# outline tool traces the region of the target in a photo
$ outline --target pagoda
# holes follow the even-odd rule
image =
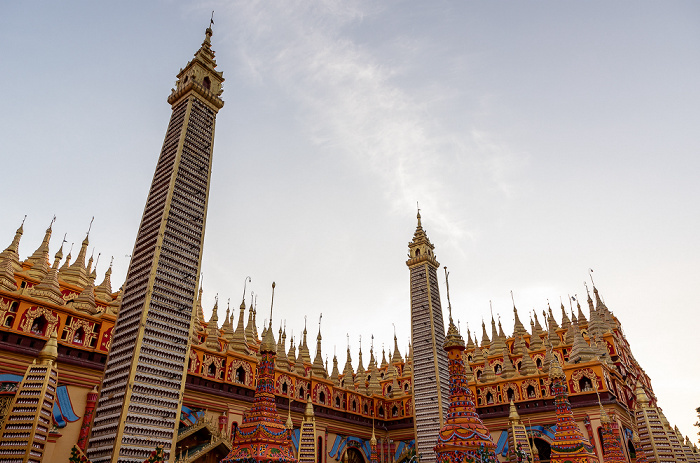
[[[614,428],[614,424],[611,418],[604,409],[601,403],[600,408],[600,420],[602,425],[601,430],[602,437],[603,457],[604,463],[622,463],[627,462],[622,449],[620,441]]]
[[[472,462],[477,463],[496,462],[495,445],[488,430],[477,414],[473,394],[468,385],[462,354],[466,344],[453,323],[449,301],[449,285],[448,288],[449,326],[443,348],[447,352],[449,371],[450,401],[445,423],[440,430],[436,445],[434,449],[437,463],[451,463]]]
[[[556,356],[553,355],[550,366],[549,377],[552,382],[553,392],[556,398],[555,402],[557,422],[554,441],[551,446],[551,462],[584,463],[595,463],[599,461],[594,452],[592,447],[584,438],[574,418],[568,398],[566,383],[566,377]]]
[[[257,367],[257,384],[253,404],[249,410],[245,413],[240,427],[236,428],[233,438],[234,443],[229,454],[220,463],[245,462],[267,462],[296,463],[296,459],[287,428],[280,418],[275,405],[275,394],[274,367],[277,347],[272,329],[272,314],[271,312],[269,324],[260,346],[260,361]],[[273,298],[275,284],[273,283]]]

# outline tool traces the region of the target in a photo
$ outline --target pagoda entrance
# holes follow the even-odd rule
[[[352,447],[348,447],[345,453],[345,455],[342,461],[345,463],[366,463],[364,458],[361,452],[356,448]]]
[[[538,438],[534,438],[534,443],[538,451],[539,457],[541,463],[549,463],[551,456],[551,448],[549,443],[542,439]]]

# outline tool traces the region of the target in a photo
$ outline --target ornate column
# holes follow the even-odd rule
[[[84,452],[86,448],[93,416],[98,397],[97,387],[96,386],[87,394],[86,406],[77,443],[77,446]]]

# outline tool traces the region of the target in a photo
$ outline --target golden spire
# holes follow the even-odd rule
[[[57,345],[57,336],[55,328],[51,333],[49,338],[40,352],[38,358],[40,364],[49,365],[55,365],[58,356]]]
[[[513,401],[513,400],[510,401],[509,414],[509,420],[511,425],[518,424],[520,424],[520,417],[517,411],[517,409]]]
[[[338,368],[338,362],[337,357],[334,353],[333,362],[333,367],[332,372],[330,377],[336,387],[339,386],[339,376],[340,376]]]
[[[483,383],[494,381],[496,377],[495,373],[488,359],[487,360],[486,358],[484,367],[480,378],[479,381]]]
[[[586,342],[580,329],[576,320],[570,330],[572,331],[573,339],[573,345],[569,355],[569,363],[573,364],[581,362],[586,362],[593,359],[597,356],[595,349]]]
[[[59,276],[62,278],[63,273],[70,268],[71,255],[74,243],[71,243],[71,246],[65,260],[63,265],[60,267],[59,272]]]
[[[291,404],[293,400],[291,399],[289,399],[288,410],[288,416],[285,425],[286,429],[291,430],[293,429],[293,422],[291,418]]]
[[[108,302],[112,300],[112,292],[111,281],[112,267],[114,258],[112,257],[110,264],[106,272],[103,280],[100,284],[95,290],[95,294],[97,298],[103,301]]]
[[[56,219],[55,215],[45,233],[45,235],[40,245],[31,256],[27,258],[25,262],[31,264],[32,266],[37,264],[41,262],[47,262],[48,266],[49,242],[51,237],[52,231],[52,226]]]
[[[232,341],[229,345],[229,350],[235,351],[249,355],[250,351],[248,347],[248,340],[246,334],[246,330],[244,326],[245,314],[245,302],[246,282],[251,281],[250,277],[246,277],[244,284],[244,288],[242,300],[240,307],[240,311],[236,330],[235,330]]]
[[[526,376],[538,373],[538,369],[535,363],[527,352],[524,352],[521,361],[520,375]]]
[[[15,275],[15,270],[13,266],[12,261],[10,257],[5,257],[0,260],[0,289],[2,289],[11,292],[16,292],[18,288],[14,275]]]
[[[530,337],[529,351],[534,351],[539,350],[544,347],[537,327],[540,324],[537,321],[537,326],[531,317],[530,322],[532,334]],[[535,316],[536,321],[536,313]]]
[[[0,261],[4,260],[5,258],[9,258],[11,264],[13,268],[13,272],[17,272],[23,270],[19,261],[19,244],[21,237],[23,234],[23,228],[24,220],[26,220],[26,214],[19,228],[16,231],[15,235],[11,243],[0,255]]]
[[[272,293],[271,300],[270,317],[269,324],[261,343],[260,350],[261,353],[265,352],[269,352],[276,356],[276,343],[274,338],[274,334],[272,328],[272,318],[274,298],[275,282],[272,282]]]
[[[637,381],[635,392],[637,403],[637,408],[646,408],[649,406],[650,400],[643,387],[641,382]]]
[[[319,319],[319,325],[318,330],[316,351],[315,358],[313,364],[312,370],[312,374],[317,377],[327,378],[327,372],[323,364],[323,361],[321,349],[321,342],[322,338],[320,328],[321,330],[321,326],[322,314],[320,314]]]
[[[194,58],[178,73],[176,85],[168,98],[168,102],[172,105],[174,105],[192,92],[196,93],[202,99],[214,107],[216,111],[222,108],[224,104],[220,97],[223,92],[222,82],[224,82],[223,73],[216,70],[215,54],[211,48],[211,38],[213,34],[211,27],[205,30],[205,37],[199,50],[194,54]]]
[[[342,378],[343,376],[343,383],[345,387],[349,387],[353,385],[354,370],[353,370],[350,350],[349,341],[348,341],[346,362],[344,368]]]
[[[358,366],[356,372],[356,380],[358,380],[362,379],[362,383],[364,380],[365,369],[363,365],[362,353],[361,344],[361,335],[360,337],[360,344],[358,356]]]
[[[578,300],[578,296],[576,295],[575,294],[577,305],[577,319],[580,324],[587,324],[588,322],[585,316],[582,311],[580,304]]]
[[[295,367],[296,359],[296,348],[294,342],[293,333],[292,331],[290,338],[290,346],[287,355],[287,360],[289,365],[288,367],[289,371],[293,371],[293,367]]]
[[[518,312],[516,308],[514,300],[513,292],[511,289],[511,297],[513,302],[514,322],[514,332],[520,335],[521,337],[528,334],[519,317]]]
[[[422,227],[420,211],[418,209],[417,218],[417,226],[412,241],[408,243],[409,251],[408,260],[406,263],[411,267],[422,262],[427,261],[431,262],[435,267],[439,267],[439,264],[436,259],[434,253],[434,247],[430,241]]]
[[[482,334],[481,347],[482,349],[487,348],[490,346],[491,342],[487,334],[484,321],[482,318]]]
[[[220,351],[219,337],[218,320],[218,293],[215,299],[215,304],[212,311],[212,315],[207,325],[207,334],[205,342],[206,347],[216,351]]]
[[[552,358],[549,369],[549,378],[552,379],[560,378],[565,380],[565,375],[559,362],[556,355],[552,355]]]
[[[469,328],[468,329],[468,339],[466,344],[466,348],[470,350],[475,348],[475,345],[473,340],[472,339],[471,334]]]
[[[304,414],[305,419],[310,419],[314,417],[314,413],[313,404],[311,398],[311,394],[308,394],[307,399],[306,406]]]
[[[31,289],[31,293],[33,297],[51,302],[57,305],[64,305],[65,302],[62,295],[58,281],[58,267],[63,255],[62,250],[63,244],[62,244],[55,256],[53,267],[48,271],[42,281]]]
[[[501,373],[501,377],[507,379],[517,375],[517,371],[514,367],[510,359],[509,354],[507,347],[502,348],[503,356],[503,369]]]
[[[87,268],[85,262],[87,250],[89,243],[89,237],[90,229],[89,229],[84,240],[83,241],[78,255],[75,260],[66,271],[61,274],[61,279],[68,283],[70,283],[80,287],[86,287],[88,278]],[[90,227],[91,229],[92,222],[91,220]]]
[[[403,363],[403,359],[402,359],[400,351],[398,347],[397,340],[396,332],[394,326],[394,350],[393,355],[391,361],[392,364],[399,364]]]
[[[372,435],[370,441],[370,445],[372,446],[376,446],[377,444],[377,440],[375,435],[374,420],[373,418],[372,421]]]
[[[42,280],[47,274],[49,267],[49,243],[52,232],[52,226],[56,219],[55,215],[46,231],[43,241],[39,247],[25,262],[30,264],[31,268],[29,271],[29,276]]]
[[[458,347],[463,351],[465,347],[464,341],[456,327],[453,322],[450,298],[449,289],[449,272],[447,271],[447,267],[444,267],[446,283],[446,292],[448,301],[449,319],[449,323],[443,346],[446,349],[453,347]]]
[[[226,340],[230,342],[233,338],[234,330],[233,331],[232,320],[233,318],[230,309],[230,297],[227,302],[227,307],[225,316],[225,320],[222,326],[223,336]]]

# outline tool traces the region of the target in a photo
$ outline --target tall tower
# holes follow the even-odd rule
[[[0,430],[0,461],[10,463],[41,463],[51,425],[51,414],[54,404],[57,386],[57,336],[54,330],[38,357],[38,362],[34,361],[27,369],[13,400],[7,412],[7,416]]]
[[[178,73],[176,86],[167,100],[172,106],[172,113],[139,228],[124,288],[123,300],[116,323],[89,442],[88,456],[93,463],[143,462],[157,446],[163,447],[166,460],[172,462],[175,457],[175,440],[185,382],[189,346],[204,237],[216,114],[224,105],[221,99],[223,75],[217,71],[211,44],[212,29],[207,28],[204,41],[192,60]]]
[[[417,214],[417,226],[413,239],[409,244],[409,258],[406,263],[410,271],[411,325],[413,353],[413,375],[415,411],[414,426],[416,441],[416,451],[422,462],[435,462],[434,447],[449,405],[448,362],[446,352],[442,347],[445,339],[444,327],[437,276],[437,270],[440,264],[435,258],[434,249],[422,227],[420,213]]]

